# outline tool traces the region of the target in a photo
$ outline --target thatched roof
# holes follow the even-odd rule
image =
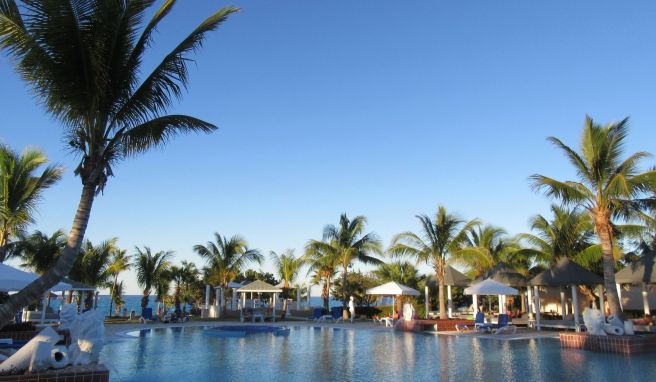
[[[472,281],[468,277],[449,265],[447,265],[445,269],[445,285],[448,285],[460,287],[465,287],[470,285]],[[432,287],[438,286],[437,282],[434,275],[427,281],[427,286]]]
[[[513,268],[503,263],[499,263],[489,270],[485,272],[482,278],[480,278],[475,282],[479,282],[485,279],[492,279],[503,284],[514,287],[523,287],[527,285],[527,280],[523,275],[519,273]]]
[[[616,273],[615,277],[617,283],[626,284],[656,283],[656,268],[655,270],[656,251],[645,251],[641,257],[637,260],[628,265],[623,269]]]
[[[603,280],[600,276],[584,268],[578,264],[566,258],[561,258],[558,262],[529,281],[529,285],[540,286],[552,286],[575,285],[589,285],[589,286],[602,284]]]
[[[242,287],[237,290],[238,293],[252,292],[257,293],[281,293],[282,289],[277,288],[272,285],[260,280],[255,281],[250,283]]]

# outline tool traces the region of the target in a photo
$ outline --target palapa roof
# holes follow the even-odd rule
[[[510,266],[504,263],[499,263],[484,273],[483,277],[478,279],[477,282],[479,282],[485,279],[492,279],[503,284],[515,287],[523,287],[527,285],[527,281],[525,277]]]
[[[517,290],[493,279],[487,279],[477,283],[465,289],[464,294],[469,295],[516,295],[520,293]]]
[[[656,283],[656,270],[654,266],[656,258],[656,251],[645,251],[641,257],[616,273],[615,278],[617,283],[626,284]]]
[[[462,287],[469,286],[472,280],[448,264],[445,268],[444,285],[449,285],[453,286]],[[434,275],[433,275],[426,284],[431,287],[439,286]]]
[[[414,289],[396,282],[392,281],[385,284],[372,288],[366,290],[366,294],[369,295],[397,296],[402,295],[419,296],[420,292]]]
[[[552,286],[575,285],[598,285],[603,283],[603,279],[596,274],[584,268],[578,264],[566,258],[561,258],[557,263],[553,265],[548,269],[539,274],[529,281],[529,284],[535,286]]]
[[[277,288],[272,285],[260,280],[256,280],[236,290],[239,293],[245,293],[249,292],[260,293],[281,293],[282,289]]]

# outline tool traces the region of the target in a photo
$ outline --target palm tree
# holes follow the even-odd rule
[[[528,257],[519,253],[520,248],[519,244],[512,240],[508,240],[506,231],[502,228],[490,225],[481,226],[479,225],[467,231],[469,232],[458,253],[458,257],[457,261],[464,264],[470,268],[469,277],[478,278],[483,276],[485,272],[497,264],[502,263],[516,269],[522,273],[527,273],[529,266]]]
[[[80,155],[81,161],[74,173],[81,178],[82,191],[65,249],[56,266],[0,307],[0,327],[8,322],[16,310],[38,297],[68,274],[78,256],[89,220],[94,199],[104,188],[109,177],[114,175],[114,166],[122,160],[145,152],[154,147],[161,146],[177,135],[192,132],[209,133],[217,128],[213,124],[185,115],[166,115],[174,100],[180,99],[188,84],[188,65],[194,52],[200,48],[207,34],[215,29],[238,9],[225,6],[205,20],[167,54],[151,73],[142,78],[144,53],[153,43],[153,33],[175,4],[175,0],[166,0],[145,26],[141,24],[154,0],[132,1],[36,1],[20,10],[14,0],[0,1],[0,47],[14,63],[16,72],[30,85],[38,100],[55,119],[61,122],[70,150]]]
[[[283,300],[282,315],[281,319],[285,318],[287,310],[287,306],[290,290],[293,282],[296,280],[301,268],[305,265],[305,261],[304,257],[296,258],[293,249],[288,249],[279,255],[276,252],[272,251],[270,253],[275,269],[283,284]],[[299,284],[294,287],[299,287]]]
[[[356,216],[353,220],[349,220],[345,213],[340,216],[340,221],[339,226],[330,225],[324,226],[323,241],[311,240],[307,245],[306,253],[309,249],[309,251],[321,252],[336,258],[341,267],[342,285],[347,285],[348,268],[357,260],[366,264],[378,264],[383,261],[370,255],[375,254],[382,254],[382,247],[381,242],[375,234],[371,233],[364,234],[364,230],[366,225],[367,219],[363,216]],[[346,308],[348,296],[343,296],[343,308],[345,318],[349,317]]]
[[[143,288],[143,295],[141,303],[142,313],[143,317],[144,311],[149,302],[149,297],[154,287],[158,285],[160,279],[170,266],[169,260],[173,255],[173,251],[160,251],[154,254],[149,247],[145,246],[143,250],[135,246],[136,252],[134,256],[135,260],[134,264],[137,274],[137,282],[139,286]]]
[[[20,235],[27,226],[34,222],[34,215],[37,204],[45,190],[61,179],[63,168],[56,166],[48,166],[38,176],[34,173],[47,162],[47,158],[41,151],[34,149],[25,149],[22,154],[18,154],[5,145],[0,144],[0,263],[4,262],[7,257],[8,245],[14,237]]]
[[[177,317],[182,317],[181,304],[181,296],[183,287],[192,282],[198,276],[198,271],[195,265],[191,262],[183,260],[180,266],[172,266],[169,272],[172,280],[175,284],[174,295],[174,300],[175,312]]]
[[[61,230],[56,231],[50,236],[38,230],[27,236],[19,234],[18,239],[11,244],[10,257],[17,257],[22,260],[21,267],[26,268],[38,274],[44,273],[55,265],[64,248],[66,239],[66,234]]]
[[[113,238],[102,242],[95,247],[90,240],[85,240],[81,250],[81,255],[77,260],[70,272],[69,279],[76,281],[95,287],[106,287],[112,275],[109,270],[112,263],[112,257],[118,249],[116,245],[118,238]],[[93,292],[88,292],[85,302],[85,309],[89,309],[93,307]]]
[[[114,251],[111,261],[111,264],[107,271],[110,275],[114,277],[109,295],[114,296],[114,290],[118,285],[118,277],[121,272],[126,271],[131,267],[130,260],[131,260],[131,256],[127,254],[126,250],[118,249]],[[113,299],[110,299],[109,312],[110,317],[112,310]]]
[[[578,206],[589,212],[602,248],[603,271],[608,303],[612,315],[623,318],[619,300],[615,287],[615,264],[613,256],[614,240],[614,231],[613,224],[617,219],[628,220],[643,216],[645,207],[653,207],[654,199],[647,196],[656,188],[656,169],[640,173],[638,166],[640,160],[649,156],[647,152],[637,152],[622,160],[623,146],[628,133],[628,118],[616,123],[611,123],[604,126],[594,123],[591,117],[586,117],[579,153],[554,137],[550,137],[549,141],[562,150],[577,172],[578,181],[561,181],[538,174],[532,176],[533,188],[537,190],[543,190],[547,196],[561,200],[566,205]]]
[[[306,246],[304,258],[307,265],[309,265],[308,273],[312,272],[311,281],[313,285],[322,285],[322,290],[321,294],[324,309],[328,311],[330,307],[329,305],[330,295],[333,280],[337,272],[339,265],[339,259],[330,252],[324,252],[323,249],[328,248],[332,248],[328,245],[322,246],[316,246]]]
[[[439,205],[435,216],[433,220],[427,215],[420,215],[416,216],[420,221],[422,229],[420,235],[410,232],[405,232],[397,235],[393,238],[391,246],[387,252],[393,256],[409,256],[415,258],[418,264],[423,263],[430,264],[435,272],[437,282],[439,287],[438,294],[440,318],[445,320],[447,316],[444,295],[444,279],[446,266],[452,257],[456,256],[462,244],[466,240],[467,232],[480,223],[475,219],[467,222],[454,215],[447,213],[446,208]]]
[[[263,257],[257,249],[249,249],[247,241],[238,234],[228,238],[215,232],[215,242],[210,241],[203,245],[199,244],[194,246],[194,251],[207,261],[209,268],[209,281],[220,286],[222,295],[229,282],[233,280],[249,265],[254,263],[261,264]],[[221,310],[224,304],[222,300],[220,303]],[[219,300],[220,296],[215,296]]]
[[[159,305],[163,305],[165,313],[167,310],[167,298],[169,294],[171,281],[173,281],[173,275],[171,271],[171,266],[161,272],[159,276],[156,280],[154,286],[157,305],[157,315],[160,316],[162,312]]]
[[[123,280],[114,286],[111,291],[111,300],[115,305],[115,316],[120,316],[120,309],[125,303],[123,298],[124,292],[124,287]]]
[[[519,253],[532,257],[537,263],[546,266],[554,264],[561,258],[566,257],[580,263],[589,263],[592,251],[601,254],[600,245],[594,243],[594,226],[589,214],[576,208],[568,208],[552,204],[551,209],[553,218],[550,220],[539,214],[530,218],[529,224],[534,234],[529,233],[519,234],[517,238],[530,246],[520,249]]]
[[[417,289],[420,281],[419,272],[417,268],[411,263],[404,261],[395,261],[391,263],[385,263],[379,264],[377,268],[372,271],[373,275],[382,282],[388,282],[393,281]]]

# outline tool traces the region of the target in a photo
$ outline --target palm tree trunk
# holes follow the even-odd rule
[[[63,278],[67,276],[74,264],[79,254],[82,243],[89,219],[92,206],[95,196],[96,185],[87,183],[83,187],[79,203],[69,235],[64,249],[55,266],[36,280],[31,283],[18,293],[11,295],[5,304],[0,305],[0,328],[3,327],[13,319],[15,312],[37,299]]]
[[[114,297],[114,293],[117,283],[118,274],[116,274],[115,277],[110,294],[109,313],[108,313],[110,317],[111,317],[113,302]]]
[[[145,311],[146,307],[147,308],[149,301],[149,292],[148,290],[144,290],[143,295],[141,302],[141,306],[142,310],[141,315],[143,318]]]
[[[343,276],[343,281],[342,288],[344,295],[342,301],[342,317],[344,321],[348,320],[347,300],[348,300],[347,280],[348,270],[348,265],[344,265]]]
[[[179,284],[177,284],[176,287],[174,294],[175,313],[177,317],[181,318],[180,297],[181,288]]]
[[[607,224],[599,223],[597,225],[597,231],[602,247],[602,255],[604,282],[606,289],[606,295],[610,310],[610,314],[613,315],[623,321],[624,317],[617,292],[615,278],[615,263],[613,255],[613,251],[612,236],[610,224],[606,223]]]
[[[7,236],[8,238],[8,232],[4,229],[0,234],[0,263],[2,263],[6,260],[8,249],[8,241]]]
[[[440,319],[448,319],[445,305],[444,292],[444,280],[440,280],[439,283],[439,289],[438,287],[439,294],[438,298],[439,302],[439,307]]]

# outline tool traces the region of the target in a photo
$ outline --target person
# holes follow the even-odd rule
[[[355,316],[355,306],[354,297],[352,296],[350,296],[349,304],[350,322],[353,323],[353,320]]]

